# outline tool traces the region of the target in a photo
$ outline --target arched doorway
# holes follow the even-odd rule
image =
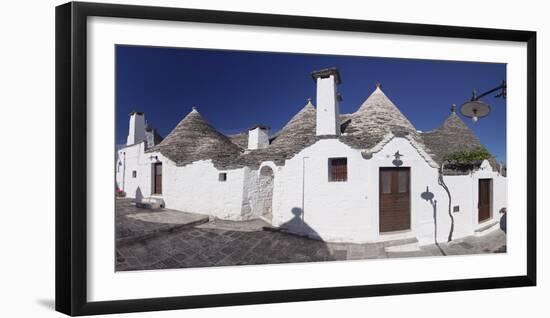
[[[271,223],[273,215],[272,212],[273,183],[274,181],[274,173],[271,167],[267,166],[263,166],[260,170],[259,175],[259,185],[258,206],[260,210],[260,217]]]

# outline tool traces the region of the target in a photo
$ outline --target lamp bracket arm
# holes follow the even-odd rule
[[[501,94],[500,94],[496,97],[505,97],[504,92],[506,88],[507,87],[505,82],[504,82],[500,85],[479,95],[473,95],[476,96],[472,98],[472,101],[476,101],[485,96],[497,91],[501,90]]]

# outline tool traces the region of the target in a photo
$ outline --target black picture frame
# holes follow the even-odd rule
[[[109,4],[72,2],[56,7],[56,233],[56,310],[69,315],[85,315],[255,304],[392,295],[441,292],[526,286],[536,286],[536,32],[511,30],[341,19],[174,8]],[[223,24],[363,32],[389,34],[525,42],[527,46],[527,256],[527,275],[518,276],[357,286],[253,292],[92,302],[87,302],[87,225],[86,217],[87,195],[87,149],[86,145],[87,125],[86,110],[87,88],[87,18],[92,16],[214,23]]]

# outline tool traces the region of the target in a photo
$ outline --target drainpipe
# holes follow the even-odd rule
[[[449,201],[448,206],[448,213],[451,220],[451,226],[448,237],[448,242],[452,241],[452,237],[454,230],[454,218],[452,214],[451,207],[452,204],[451,199],[451,195],[450,191],[445,183],[443,179],[443,170],[446,163],[447,162],[443,161],[440,166],[438,180],[438,184],[443,187],[446,192],[448,196]]]
[[[125,152],[121,153],[123,154],[123,168],[122,185],[122,189],[125,193],[125,173],[126,163],[125,165],[126,161],[126,156]]]

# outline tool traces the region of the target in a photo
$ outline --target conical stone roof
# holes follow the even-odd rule
[[[248,145],[248,131],[244,131],[246,132],[236,133],[238,134],[227,135],[227,136],[230,140],[233,143],[242,149],[247,149]]]
[[[283,127],[277,137],[273,140],[272,144],[273,148],[292,150],[303,145],[304,147],[311,144],[316,141],[316,110],[310,100],[288,123]]]
[[[316,135],[316,110],[310,100],[296,115],[292,117],[274,137],[268,148],[263,149],[253,150],[242,156],[247,165],[252,166],[257,166],[263,161],[273,161],[277,164],[283,164],[285,160],[290,158],[303,149],[313,144],[319,139]]]
[[[484,148],[477,136],[466,125],[453,110],[450,116],[436,129],[431,131],[420,133],[425,145],[429,148],[433,159],[440,164],[446,155],[457,151],[468,150],[479,148]],[[496,168],[497,164],[495,159],[492,157],[489,161],[494,168]]]
[[[341,138],[342,141],[354,148],[361,149],[368,149],[373,147],[383,139],[388,133],[392,133],[396,135],[411,134],[416,139],[417,135],[416,130],[410,122],[384,93],[379,85],[374,92],[368,97],[358,110],[349,117],[350,121],[344,130],[345,134]]]
[[[211,160],[218,169],[228,169],[246,166],[253,168],[266,161],[273,161],[276,165],[281,165],[305,148],[324,138],[335,138],[328,136],[316,136],[316,110],[310,100],[302,109],[287,122],[279,132],[272,136],[270,145],[266,148],[246,151],[247,133],[235,135],[228,137],[220,133],[195,110],[191,111],[172,131],[161,143],[149,149],[148,152],[158,151],[179,165],[184,165],[200,160]],[[475,135],[454,112],[435,130],[419,134],[415,128],[383,92],[378,86],[355,113],[342,115],[340,119],[343,134],[337,138],[351,147],[360,150],[372,148],[381,142],[388,134],[399,135],[407,135],[415,141],[415,146],[426,152],[435,162],[440,163],[446,154],[459,150],[482,147],[481,143]],[[490,161],[493,168],[497,167],[496,161],[492,157]]]
[[[148,152],[158,151],[178,165],[185,165],[200,160],[206,160],[211,159],[214,165],[219,168],[224,168],[234,163],[240,156],[241,150],[224,135],[217,131],[211,124],[206,121],[196,109],[193,109],[168,135],[161,143],[156,146],[149,149]]]

